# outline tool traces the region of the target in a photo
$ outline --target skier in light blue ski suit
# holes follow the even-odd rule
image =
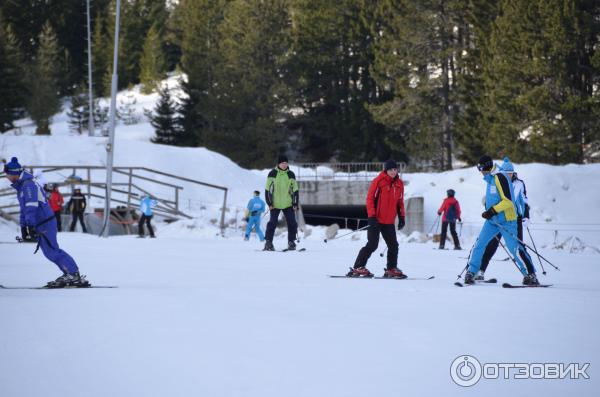
[[[249,201],[247,206],[248,216],[248,222],[245,234],[245,240],[248,240],[253,228],[255,228],[257,234],[261,242],[264,241],[264,235],[261,229],[260,224],[262,215],[265,211],[266,206],[264,201],[260,197],[260,191],[254,191],[254,197]]]

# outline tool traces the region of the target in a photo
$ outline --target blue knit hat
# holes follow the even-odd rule
[[[4,167],[4,172],[9,175],[19,175],[23,172],[23,168],[19,163],[17,158],[13,157],[10,162],[6,163]]]
[[[501,168],[501,170],[505,172],[509,172],[513,173],[514,171],[514,167],[509,158],[510,157],[504,157],[503,162],[503,163],[500,168]]]

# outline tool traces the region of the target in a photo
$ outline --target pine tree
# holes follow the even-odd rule
[[[89,105],[87,92],[85,88],[87,86],[83,83],[79,84],[73,96],[71,96],[71,105],[69,110],[66,115],[70,118],[68,122],[71,130],[81,135],[88,127],[89,115]]]
[[[393,99],[381,105],[370,107],[375,118],[396,131],[387,138],[390,145],[398,144],[407,145],[413,161],[424,166],[431,166],[443,170],[452,168],[455,129],[455,123],[459,112],[465,107],[460,97],[460,75],[464,72],[464,55],[467,49],[464,37],[467,27],[464,3],[458,0],[407,0],[399,3],[390,0],[379,3],[378,15],[381,19],[381,26],[373,34],[376,38],[376,57],[374,67],[380,84],[392,93]]]
[[[21,115],[23,107],[25,103],[25,89],[23,67],[22,69],[23,58],[19,49],[19,45],[11,27],[5,26],[1,13],[0,16],[0,134],[14,127],[13,122]]]
[[[150,115],[151,119],[151,124],[155,130],[155,137],[151,139],[153,143],[172,145],[180,145],[180,130],[176,122],[176,112],[175,105],[171,98],[168,88],[160,89],[159,90],[160,99],[156,105],[153,113]]]
[[[144,43],[142,56],[140,61],[141,65],[140,66],[141,70],[139,79],[143,86],[141,91],[147,95],[157,88],[157,85],[162,78],[165,65],[158,29],[154,24],[148,32]]]
[[[300,149],[306,160],[321,161],[337,160],[346,161],[368,161],[385,159],[393,153],[384,141],[388,131],[382,124],[375,121],[367,109],[368,105],[377,104],[383,99],[378,95],[383,92],[371,75],[371,65],[373,61],[372,35],[370,31],[372,9],[374,2],[349,0],[335,2],[324,0],[292,0],[291,4],[292,42],[289,65],[290,75],[289,83],[296,101],[289,106],[301,109],[297,116],[287,121],[290,128],[300,132]]]
[[[593,63],[594,52],[598,46],[598,35],[600,31],[600,3],[572,0],[530,1],[501,1],[501,12],[495,23],[491,38],[490,56],[485,65],[487,76],[486,83],[488,91],[485,114],[490,124],[490,135],[486,143],[489,152],[508,154],[515,161],[539,161],[557,164],[583,161],[585,145],[597,137],[598,124],[594,109],[599,104],[593,88],[599,72]]]
[[[30,67],[28,80],[29,88],[29,100],[27,106],[27,111],[37,126],[36,134],[50,134],[50,120],[55,113],[59,112],[61,107],[59,97],[58,78],[59,50],[55,34],[50,24],[46,23],[39,38],[40,44],[33,65]]]
[[[92,48],[93,76],[95,94],[100,97],[103,97],[109,95],[105,88],[104,77],[108,71],[110,71],[112,64],[112,44],[109,38],[109,34],[106,28],[106,17],[102,12],[98,12],[94,19],[94,25],[92,39]]]
[[[182,82],[183,96],[178,118],[182,131],[182,144],[189,146],[196,146],[203,141],[203,132],[207,130],[210,134],[216,130],[215,122],[216,114],[213,91],[214,87],[214,77],[219,59],[218,42],[218,27],[223,19],[223,11],[226,4],[231,0],[181,0],[179,7],[179,14],[181,18],[182,31],[181,46],[182,51],[181,66],[182,71],[187,75],[187,80]]]
[[[203,131],[203,142],[209,148],[225,154],[244,166],[257,167],[271,165],[283,147],[284,125],[279,121],[285,117],[281,111],[287,94],[282,77],[287,74],[284,61],[289,47],[289,19],[287,1],[280,0],[248,1],[236,0],[229,3],[226,8],[224,21],[219,25],[219,51],[220,57],[214,75],[214,86],[211,98],[215,113],[213,128]]]

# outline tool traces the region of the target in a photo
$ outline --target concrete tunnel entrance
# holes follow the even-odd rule
[[[342,228],[348,228],[354,230],[366,226],[368,218],[365,205],[302,205],[303,214],[306,224],[314,226],[328,226],[337,223]]]

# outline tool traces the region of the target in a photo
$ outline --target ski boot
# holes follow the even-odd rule
[[[538,285],[540,284],[536,277],[535,273],[531,273],[523,278],[523,280],[522,284],[525,285]]]
[[[78,271],[74,273],[70,274],[65,273],[59,277],[55,280],[47,283],[46,288],[54,288],[77,287],[79,288],[84,287],[89,287],[90,283],[85,279],[85,276],[81,276]]]
[[[440,250],[444,250],[445,249],[444,245],[441,245],[437,248]]]
[[[263,251],[275,251],[274,245],[273,245],[272,241],[268,240],[265,241],[265,247],[264,245]]]
[[[396,267],[395,268],[389,269],[385,269],[385,271],[383,277],[385,278],[389,278],[404,279],[408,277],[400,270]]]
[[[294,241],[288,241],[288,250],[291,251],[296,250],[296,245]]]
[[[244,239],[244,241],[249,241],[249,236],[245,236]]]
[[[472,272],[468,271],[467,271],[464,278],[464,283],[467,284],[474,284],[475,282],[474,278],[474,274]]]
[[[455,245],[454,250],[462,250],[461,246],[459,245],[457,246],[456,247]]]
[[[360,267],[356,268],[350,268],[350,270],[347,274],[346,276],[349,277],[359,277],[370,278],[374,276],[366,267]]]
[[[479,271],[475,277],[474,278],[475,281],[483,281],[485,280],[484,276],[484,272],[483,271]]]

